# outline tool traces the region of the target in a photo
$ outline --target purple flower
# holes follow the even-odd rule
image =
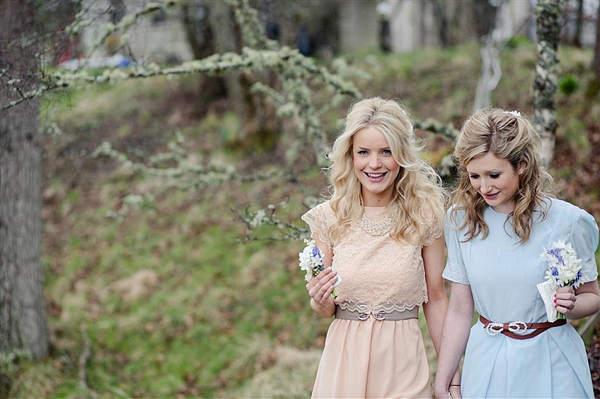
[[[318,247],[317,246],[313,246],[312,251],[312,256],[317,257],[322,257],[321,253]]]
[[[560,263],[564,265],[564,261],[562,257],[559,249],[553,248],[554,249],[550,249],[548,252],[556,258]]]

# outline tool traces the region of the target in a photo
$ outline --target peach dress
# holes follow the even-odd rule
[[[329,327],[312,394],[313,398],[431,398],[428,363],[421,332],[416,318],[396,321],[379,321],[371,317],[363,321],[356,320],[334,319]],[[427,293],[421,247],[398,242],[390,237],[389,232],[392,222],[385,207],[365,207],[365,216],[347,231],[333,247],[333,267],[343,279],[337,290],[336,305],[343,309],[365,313],[373,313],[411,310],[427,301]],[[327,201],[308,211],[302,218],[324,243],[331,245],[326,228],[334,222],[335,216]]]

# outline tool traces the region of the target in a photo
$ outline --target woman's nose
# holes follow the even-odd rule
[[[481,179],[480,186],[480,191],[486,193],[489,191],[490,187],[489,183],[484,179]]]
[[[380,167],[381,163],[378,156],[376,155],[374,155],[370,157],[369,162],[369,166],[374,169],[376,169]]]

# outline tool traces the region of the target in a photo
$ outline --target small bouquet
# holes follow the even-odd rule
[[[563,314],[558,312],[554,306],[554,298],[557,288],[567,286],[571,286],[576,289],[582,282],[582,260],[577,258],[576,252],[570,243],[566,243],[562,241],[553,242],[551,249],[544,248],[541,257],[548,262],[548,266],[546,272],[546,281],[537,285],[538,290],[540,293],[544,302],[549,323],[560,319],[566,318]]]
[[[317,275],[324,270],[323,254],[320,250],[316,245],[314,240],[305,240],[306,245],[304,249],[299,254],[299,263],[300,269],[306,272],[305,279],[308,282],[313,277]]]
[[[325,268],[322,251],[316,246],[315,240],[305,240],[306,246],[299,254],[299,268],[306,272],[305,279],[308,282],[313,277],[319,274]],[[337,276],[337,281],[334,285],[335,288],[341,283],[341,276]],[[335,297],[335,290],[334,295]]]

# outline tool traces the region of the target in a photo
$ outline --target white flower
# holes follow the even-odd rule
[[[563,241],[558,241],[553,243],[550,249],[545,248],[541,255],[543,259],[547,261],[547,266],[546,277],[554,288],[566,286],[572,286],[576,288],[580,285],[583,279],[582,262],[577,256],[576,252],[570,243],[566,243]]]
[[[324,270],[323,255],[320,250],[316,245],[314,240],[305,240],[306,245],[304,249],[299,254],[299,263],[300,269],[306,272],[305,279],[308,282],[311,278],[315,276],[320,272]]]
[[[264,219],[266,215],[265,211],[261,209],[256,212],[253,218],[249,223],[252,228],[256,228],[262,224]]]
[[[504,111],[508,114],[510,114],[516,117],[521,117],[521,113],[519,111],[513,110],[511,111]]]
[[[560,318],[566,318],[556,310],[554,300],[557,288],[565,286],[571,286],[576,288],[587,278],[585,274],[582,270],[582,260],[577,258],[576,252],[570,243],[560,240],[553,243],[551,249],[544,249],[541,255],[542,259],[547,260],[546,280],[536,285],[544,303],[547,316],[549,322],[553,322]]]

